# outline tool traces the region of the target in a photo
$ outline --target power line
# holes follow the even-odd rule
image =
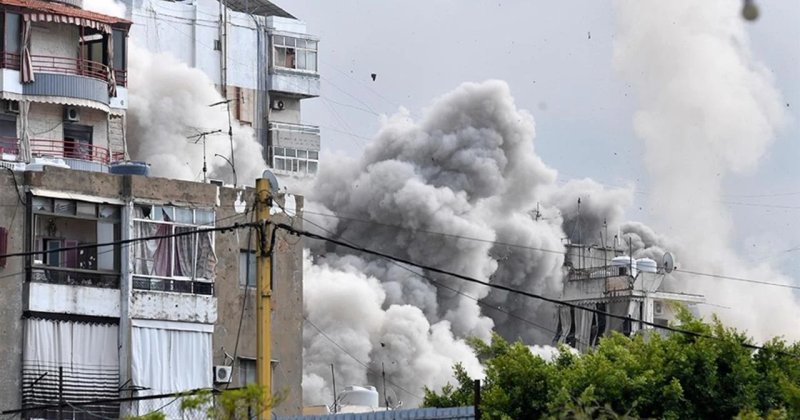
[[[574,303],[544,296],[540,294],[533,293],[498,284],[494,284],[471,277],[415,262],[362,247],[355,246],[342,241],[295,228],[292,226],[281,223],[275,223],[267,222],[276,228],[285,230],[293,234],[327,242],[356,251],[392,260],[428,271],[450,276],[469,282],[547,302],[593,313],[624,321],[635,322],[658,329],[706,339],[721,340],[716,337],[693,331],[685,330],[669,326],[632,318],[628,316],[619,315],[589,307],[585,307]],[[741,346],[755,350],[765,350],[764,347],[741,341]]]
[[[377,372],[359,359],[353,355],[346,349],[334,340],[318,327],[311,321],[306,317],[303,318],[307,322],[324,337],[333,344],[341,350],[347,355],[361,365],[374,374],[380,374]],[[387,379],[387,382],[400,389],[410,395],[422,401],[422,397],[413,393],[409,391],[403,387]]]
[[[250,222],[248,223],[237,223],[227,226],[207,228],[201,228],[184,232],[177,232],[169,234],[125,239],[103,243],[89,244],[80,244],[76,246],[53,249],[41,251],[21,252],[0,255],[0,258],[19,257],[33,256],[59,252],[74,250],[102,247],[120,245],[125,245],[136,242],[161,239],[166,239],[175,237],[192,235],[201,233],[234,231],[243,228],[256,227],[261,224]]]
[[[461,239],[534,251],[564,255],[565,249],[556,250],[511,243],[486,239],[421,229],[411,229],[406,227],[374,221],[328,213],[315,212],[308,210],[304,210],[305,213],[351,221],[362,223],[382,226],[415,233],[423,233],[442,236],[457,239]],[[687,274],[706,277],[770,286],[786,288],[796,290],[800,290],[800,286],[781,283],[750,279],[739,277],[710,273],[705,273],[697,271],[676,268],[675,271]],[[590,256],[584,256],[585,259],[608,261],[605,258]],[[786,251],[795,251],[794,247]]]
[[[430,277],[412,270],[406,266],[391,259],[385,259],[385,260],[398,267],[416,276],[426,280],[438,286],[451,291],[476,302],[480,305],[502,313],[544,331],[545,331],[555,335],[556,331],[530,320],[504,310],[500,307],[481,301],[480,299],[465,293]],[[331,235],[335,235],[335,233],[303,217],[304,222],[309,223],[326,232]],[[578,341],[584,344],[588,344],[580,340]]]

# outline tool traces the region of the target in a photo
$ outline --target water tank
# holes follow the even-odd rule
[[[635,276],[637,268],[637,261],[632,258],[628,256],[619,256],[611,259],[611,266],[614,270],[616,275],[628,275]]]
[[[339,405],[350,405],[372,407],[379,407],[379,395],[375,387],[371,386],[362,387],[360,386],[349,386],[339,395]]]
[[[657,272],[657,264],[655,260],[648,258],[641,258],[636,260],[636,269],[642,272],[655,273]]]
[[[148,176],[149,174],[150,167],[148,163],[140,161],[125,161],[123,162],[117,162],[110,164],[108,169],[109,173],[113,174],[122,175],[137,175]]]

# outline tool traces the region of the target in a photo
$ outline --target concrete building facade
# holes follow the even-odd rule
[[[204,72],[227,99],[231,116],[239,122],[254,128],[264,149],[264,159],[277,174],[288,176],[313,176],[319,167],[320,129],[316,126],[303,124],[301,116],[301,100],[319,96],[320,87],[318,38],[308,33],[305,23],[266,0],[205,0],[183,1],[153,0],[126,0],[130,20],[134,23],[131,32],[131,41],[151,52],[170,54],[188,65]]]
[[[0,200],[8,205],[0,206],[0,233],[6,252],[36,252],[35,256],[6,258],[0,265],[0,330],[1,410],[58,402],[58,379],[64,378],[63,395],[75,402],[103,398],[134,397],[203,388],[236,386],[249,382],[255,359],[254,293],[243,262],[248,251],[247,230],[193,234],[165,239],[141,241],[119,246],[93,246],[103,243],[192,231],[213,226],[225,226],[252,220],[252,192],[208,184],[126,175],[117,175],[46,166],[40,171],[4,171],[0,176]],[[297,239],[280,234],[275,247],[273,338],[274,387],[286,397],[275,412],[287,415],[300,413],[302,400],[301,382],[302,356],[302,249]],[[146,413],[167,403],[163,399],[87,407],[96,415],[111,416]],[[289,213],[277,212],[274,220],[301,227],[302,197],[275,197]],[[233,368],[233,382],[215,380],[213,375],[219,365]],[[52,412],[31,412],[35,416],[52,416]]]
[[[81,10],[81,1],[0,0],[0,17],[3,52],[0,67],[0,253],[23,253],[27,255],[0,259],[0,411],[29,408],[21,417],[54,418],[58,412],[34,407],[63,400],[69,402],[146,396],[202,388],[240,386],[253,380],[255,352],[254,270],[246,271],[257,242],[243,229],[207,233],[202,230],[253,220],[253,191],[210,184],[146,177],[146,166],[127,162],[124,133],[127,98],[127,37],[131,21]],[[302,412],[302,243],[281,233],[275,246],[272,349],[273,387],[285,397],[275,412],[284,416]],[[101,404],[63,411],[69,418],[110,417],[143,414],[170,403],[160,398],[143,401]],[[302,227],[302,197],[276,195],[274,220]]]
[[[591,312],[568,306],[559,306],[557,314],[557,328],[554,343],[563,343],[582,351],[596,345],[600,337],[615,331],[628,335],[641,331],[654,330],[653,326],[641,322],[665,326],[678,321],[677,316],[681,306],[690,310],[705,301],[703,296],[681,292],[674,280],[669,275],[671,256],[666,256],[663,262],[657,262],[648,258],[635,259],[625,254],[623,250],[614,247],[590,246],[579,244],[566,244],[562,300],[583,307],[590,308],[600,312]],[[616,316],[603,315],[603,311]]]

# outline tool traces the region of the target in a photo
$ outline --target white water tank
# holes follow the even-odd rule
[[[629,256],[619,256],[611,259],[611,266],[614,271],[614,275],[630,275],[635,277],[637,270],[637,261]]]
[[[360,386],[347,386],[339,396],[339,405],[346,405],[360,406],[373,407],[379,407],[379,395],[375,387],[371,386],[362,387]]]
[[[648,258],[641,258],[636,261],[636,269],[642,272],[653,273],[657,273],[657,264],[655,260]]]

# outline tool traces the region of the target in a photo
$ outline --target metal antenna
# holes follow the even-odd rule
[[[203,182],[206,183],[207,181],[207,168],[206,145],[206,136],[209,135],[219,133],[223,131],[219,129],[218,130],[208,131],[197,134],[193,136],[188,137],[190,140],[195,138],[194,145],[201,141],[203,145],[203,165],[202,169],[203,175]]]

